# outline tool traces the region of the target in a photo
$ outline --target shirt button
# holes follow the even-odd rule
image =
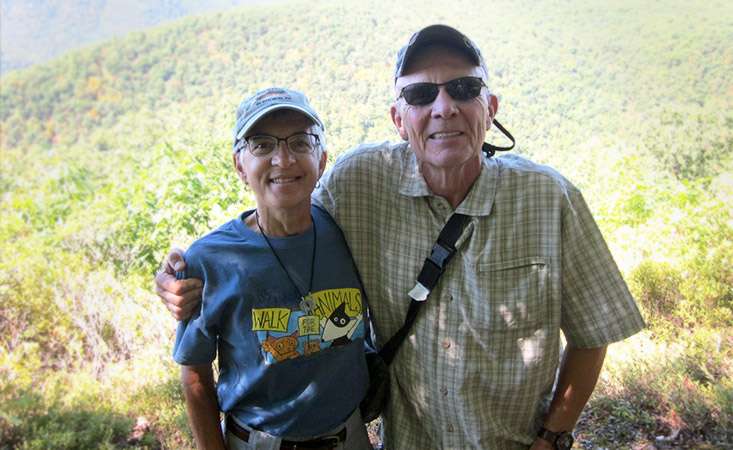
[[[448,340],[444,340],[442,343],[442,347],[445,349],[449,349],[451,346],[451,342]]]
[[[448,424],[447,427],[447,431],[449,432],[453,432],[454,430],[454,428],[452,424]]]

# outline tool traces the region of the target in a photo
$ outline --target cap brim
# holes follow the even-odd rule
[[[256,123],[258,121],[266,115],[277,110],[285,109],[297,111],[303,114],[314,122],[318,126],[324,129],[323,125],[319,118],[305,108],[292,104],[282,103],[269,106],[260,111],[248,120],[237,134],[235,139],[238,140],[244,137],[248,130],[252,128]]]

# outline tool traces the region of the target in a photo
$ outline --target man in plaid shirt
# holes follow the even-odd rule
[[[322,180],[316,198],[343,228],[368,293],[377,331],[384,342],[402,325],[409,302],[407,295],[440,230],[454,211],[471,217],[457,245],[458,252],[428,300],[391,366],[392,392],[384,420],[387,449],[569,449],[572,445],[572,429],[595,386],[609,344],[630,336],[643,328],[643,320],[579,191],[556,171],[513,155],[496,158],[484,141],[486,132],[495,122],[499,99],[490,92],[487,66],[477,46],[456,29],[434,24],[415,33],[398,54],[395,76],[395,100],[389,111],[403,142],[361,146],[342,155]],[[186,318],[200,298],[200,284],[195,280],[176,281],[171,275],[174,264],[183,264],[176,253],[156,278],[159,294],[176,318]],[[561,330],[567,343],[561,355]]]

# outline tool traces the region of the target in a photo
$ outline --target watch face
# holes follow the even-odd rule
[[[559,450],[567,450],[571,449],[572,445],[573,445],[574,439],[571,433],[567,432],[561,433],[558,437],[556,441],[556,448]]]

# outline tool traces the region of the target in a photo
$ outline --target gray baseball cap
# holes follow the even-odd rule
[[[242,100],[236,111],[236,121],[233,133],[235,148],[238,141],[243,138],[246,134],[255,124],[259,120],[269,113],[277,110],[284,109],[294,110],[300,112],[310,119],[323,130],[326,130],[322,122],[304,94],[298,91],[277,87],[271,87],[259,91],[253,95]]]
[[[420,49],[430,45],[441,45],[454,48],[467,56],[472,63],[483,68],[488,76],[488,71],[483,57],[477,46],[467,37],[457,30],[449,26],[440,24],[434,24],[426,27],[413,34],[407,44],[398,51],[397,60],[394,77],[395,80],[404,74],[410,60],[415,54]]]

